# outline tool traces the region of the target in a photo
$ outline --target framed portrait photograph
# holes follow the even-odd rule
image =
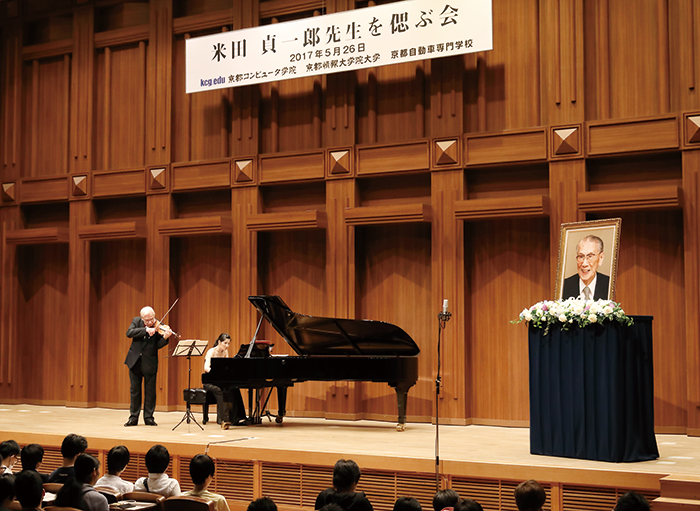
[[[620,237],[621,218],[561,224],[561,228],[555,299],[577,298],[591,300],[605,299],[614,300]]]

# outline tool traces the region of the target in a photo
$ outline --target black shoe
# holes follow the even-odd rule
[[[137,419],[130,419],[123,425],[126,427],[137,426],[138,422]]]
[[[157,426],[157,424],[154,419],[146,419],[145,422],[146,425],[151,426]]]

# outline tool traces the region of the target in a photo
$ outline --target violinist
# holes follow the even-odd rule
[[[146,425],[155,426],[157,425],[153,417],[156,401],[156,377],[158,366],[158,350],[168,344],[168,339],[173,333],[167,325],[162,325],[156,320],[154,311],[150,306],[142,308],[138,317],[134,317],[126,333],[127,337],[133,339],[125,363],[129,368],[130,390],[130,415],[128,420],[124,425],[128,427],[137,425],[141,407],[143,381],[143,398],[144,420]]]

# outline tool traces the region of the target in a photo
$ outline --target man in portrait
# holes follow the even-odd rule
[[[604,243],[600,237],[593,235],[587,235],[578,242],[576,252],[577,273],[565,279],[563,284],[562,299],[572,298],[582,298],[588,300],[609,299],[610,277],[597,271],[604,258]]]

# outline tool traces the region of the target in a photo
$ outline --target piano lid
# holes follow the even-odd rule
[[[420,352],[419,348],[408,334],[398,326],[380,321],[329,318],[308,316],[292,311],[279,296],[248,296],[249,300],[292,348],[298,355],[343,355],[376,356],[417,356]]]

